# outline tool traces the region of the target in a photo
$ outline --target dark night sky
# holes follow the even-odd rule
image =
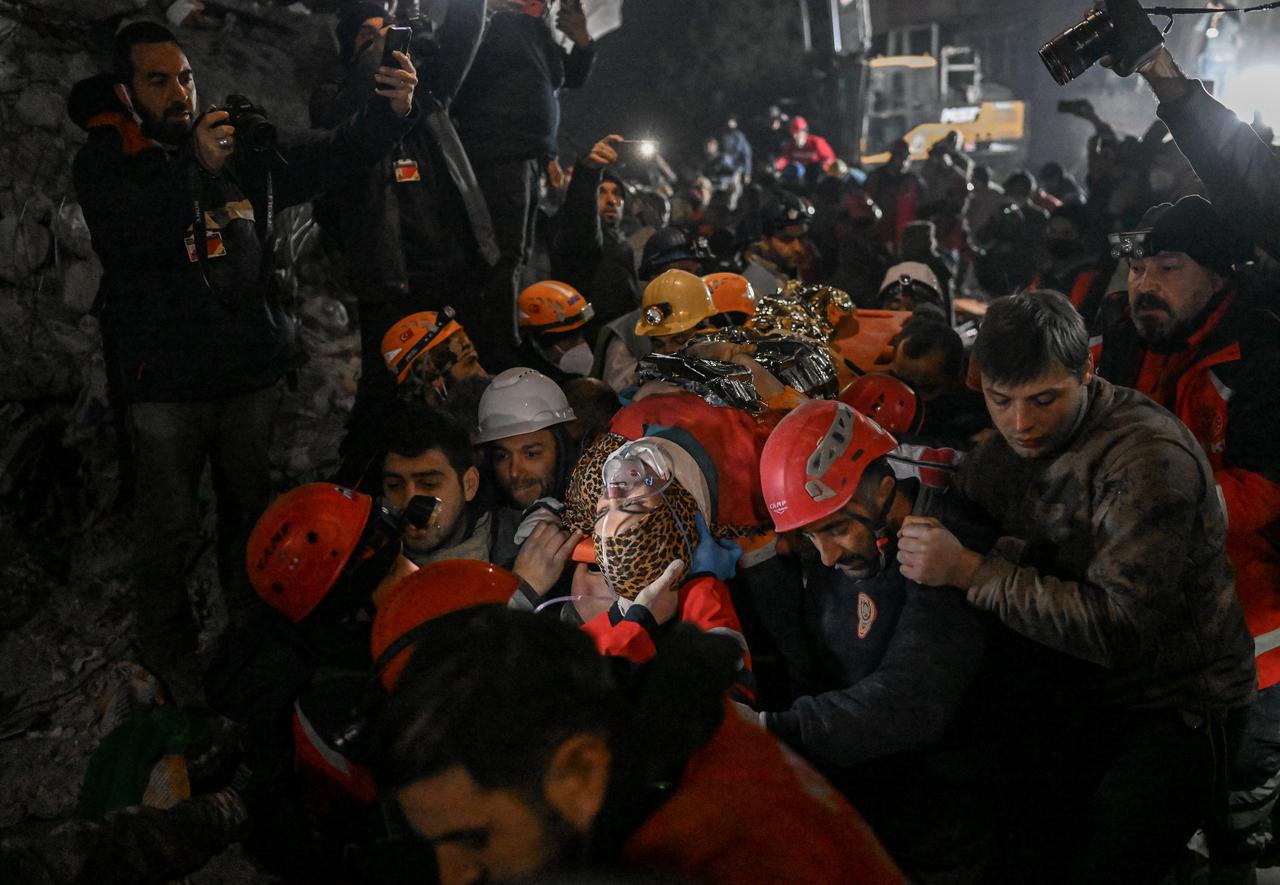
[[[661,138],[663,134],[661,106],[663,102],[661,84],[656,83],[654,57],[665,35],[681,27],[688,17],[688,8],[699,0],[627,0],[624,7],[624,27],[600,40],[600,54],[591,78],[582,90],[565,90],[561,97],[563,111],[562,134],[567,146],[583,142],[588,145],[604,134],[615,131],[632,138],[651,135]]]
[[[600,40],[600,54],[591,78],[583,89],[562,91],[562,147],[568,152],[582,142],[588,146],[605,133],[616,132],[629,137],[655,137],[671,148],[673,139],[692,147],[702,136],[714,133],[724,120],[707,120],[705,132],[678,131],[688,123],[673,118],[672,109],[681,107],[682,97],[678,89],[664,86],[655,62],[660,47],[684,33],[695,13],[706,7],[705,0],[625,0],[623,28]],[[794,8],[795,0],[740,0],[740,7],[775,8],[778,3]],[[740,51],[758,54],[762,59],[777,51],[787,52],[787,46],[743,46]],[[707,82],[707,90],[715,90],[716,82]],[[739,112],[756,109],[736,108]]]

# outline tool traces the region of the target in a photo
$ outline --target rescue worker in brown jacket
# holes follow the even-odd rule
[[[961,470],[960,489],[994,516],[1005,534],[986,557],[965,548],[935,520],[911,516],[900,531],[899,556],[903,574],[921,584],[962,588],[970,604],[990,612],[1035,644],[1029,666],[1016,674],[1042,703],[1020,722],[1029,767],[1018,772],[1018,791],[1031,799],[1019,815],[1034,882],[1160,882],[1202,820],[1226,797],[1222,774],[1241,732],[1244,711],[1254,696],[1253,650],[1225,551],[1225,524],[1212,471],[1198,442],[1175,417],[1138,392],[1114,386],[1094,375],[1084,323],[1063,294],[1034,290],[993,304],[975,345],[984,397],[999,434],[976,448]]]

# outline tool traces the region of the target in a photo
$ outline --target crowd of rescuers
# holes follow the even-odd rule
[[[89,134],[74,163],[76,190],[105,269],[99,306],[113,401],[136,484],[134,573],[139,658],[174,702],[213,723],[213,745],[191,763],[194,796],[168,809],[136,808],[2,846],[4,861],[32,881],[173,881],[236,841],[264,874],[302,882],[494,881],[1064,883],[1250,882],[1270,858],[1280,771],[1280,413],[1280,157],[1263,126],[1241,123],[1161,50],[1139,70],[1158,100],[1152,133],[1123,136],[1083,102],[1069,106],[1096,129],[1086,155],[997,178],[953,132],[919,158],[901,141],[878,169],[849,166],[803,117],[728,118],[689,167],[636,164],[628,139],[608,134],[563,168],[557,154],[558,90],[583,83],[597,51],[578,5],[531,0],[449,0],[442,28],[417,17],[404,50],[383,51],[404,14],[369,1],[342,5],[332,74],[312,95],[313,133],[258,146],[253,113],[197,101],[194,69],[173,32],[143,21],[118,31],[112,70],[75,86],[68,111]],[[286,380],[304,355],[270,268],[274,210],[311,200],[358,305],[363,375],[340,456],[311,482],[273,495],[267,447]],[[212,463],[220,579],[231,627],[203,648],[185,590],[186,564],[199,544],[196,487]]]

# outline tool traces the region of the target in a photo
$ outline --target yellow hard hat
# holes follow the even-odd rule
[[[635,331],[637,335],[654,336],[674,335],[694,328],[718,312],[708,287],[700,277],[686,271],[674,269],[664,272],[647,284],[643,293],[640,317],[637,321]]]

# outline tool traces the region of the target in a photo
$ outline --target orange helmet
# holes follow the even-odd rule
[[[519,294],[518,301],[519,326],[521,330],[539,333],[552,333],[572,331],[586,324],[594,315],[594,308],[578,291],[568,284],[552,280],[546,280],[529,285]]]
[[[810,400],[790,412],[769,435],[761,452],[760,473],[763,495],[777,531],[791,531],[840,511],[853,496],[867,466],[896,448],[896,440],[878,425],[843,403],[824,400]]]
[[[839,395],[839,400],[875,422],[891,434],[913,433],[919,430],[924,418],[924,406],[910,386],[896,377],[882,372],[863,374],[849,384]]]
[[[384,335],[381,344],[381,351],[389,371],[396,377],[397,383],[403,382],[407,377],[411,368],[420,356],[463,328],[454,318],[455,314],[452,308],[446,307],[441,311],[423,311],[405,317],[393,325]]]
[[[268,604],[296,623],[308,616],[333,587],[347,566],[363,535],[372,509],[372,498],[355,491],[328,483],[312,483],[298,487],[278,497],[266,510],[255,526],[248,541],[246,561],[251,583],[258,595]]]
[[[371,631],[371,651],[379,677],[387,691],[391,690],[410,657],[412,641],[406,636],[422,624],[463,609],[487,605],[505,605],[520,584],[520,578],[500,567],[479,560],[441,560],[425,566],[398,582],[378,609]]]
[[[749,281],[740,274],[728,272],[719,272],[704,276],[703,280],[711,291],[712,299],[718,313],[739,313],[744,315],[743,319],[753,316],[756,311],[757,297]]]

